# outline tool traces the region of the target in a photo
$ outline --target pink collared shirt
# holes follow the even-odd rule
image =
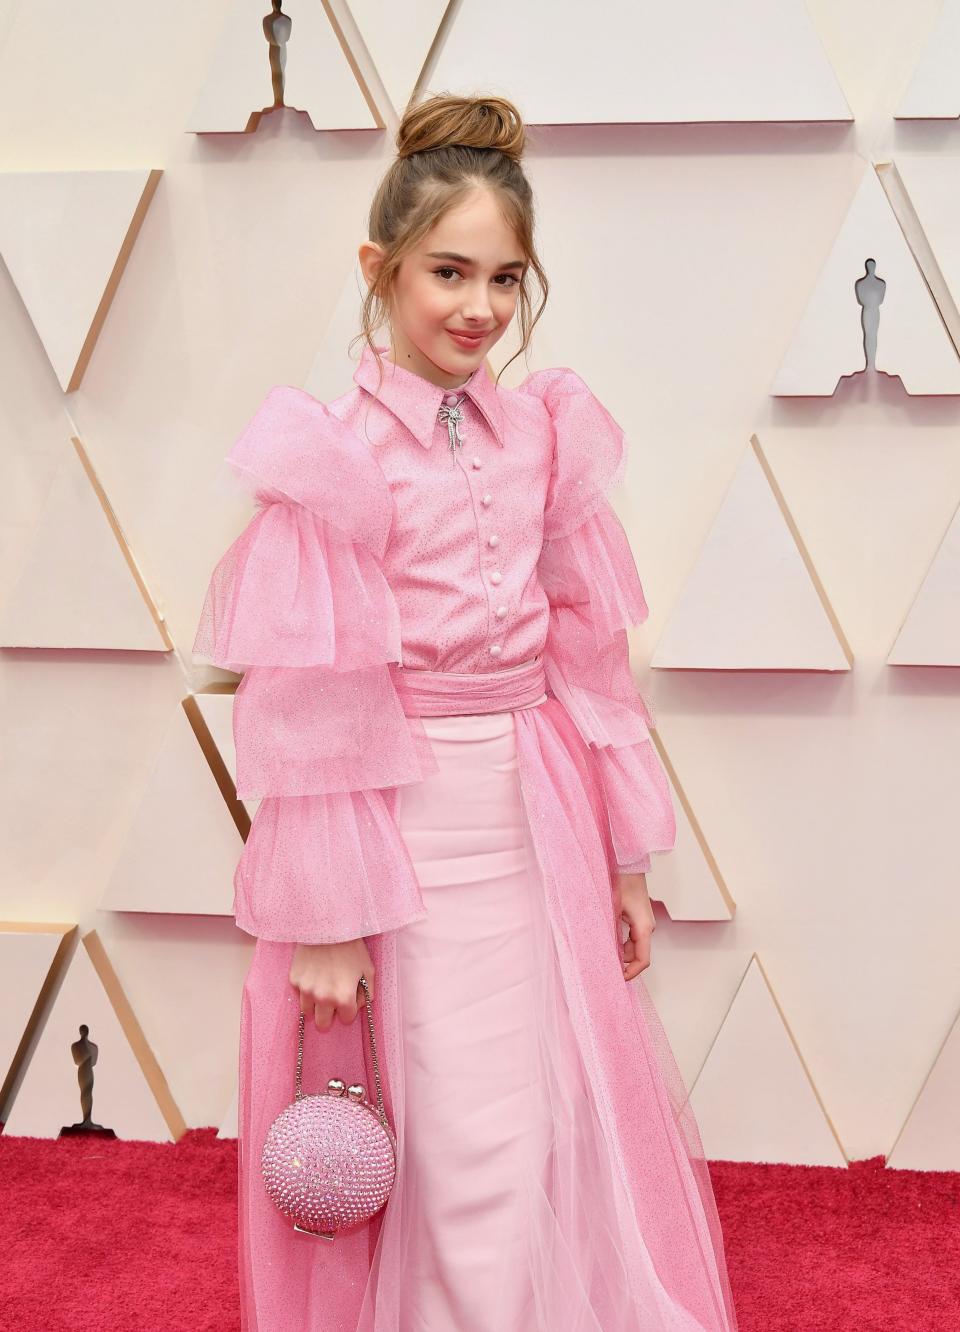
[[[548,629],[549,603],[535,573],[543,542],[544,511],[553,455],[552,422],[539,399],[521,391],[497,388],[481,364],[457,391],[448,391],[381,356],[384,376],[378,393],[377,361],[366,346],[353,378],[358,387],[328,404],[329,410],[371,443],[392,492],[396,512],[383,567],[400,609],[403,667],[470,673],[497,670],[531,660],[542,652]],[[441,407],[459,404],[460,420],[440,420]]]

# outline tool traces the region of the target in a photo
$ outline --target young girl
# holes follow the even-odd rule
[[[359,257],[369,289],[362,310],[363,349],[351,391],[325,405],[295,387],[273,387],[227,457],[257,499],[257,512],[214,570],[193,651],[244,676],[233,703],[238,797],[261,799],[235,875],[235,920],[257,940],[242,999],[239,1128],[241,1312],[248,1332],[725,1332],[737,1326],[707,1165],[681,1077],[639,973],[648,966],[654,921],[644,871],[675,843],[674,809],[629,666],[626,628],[648,615],[631,548],[605,492],[623,477],[627,449],[619,426],[572,369],[541,370],[510,391],[488,378],[483,361],[517,316],[524,350],[534,323],[527,283],[532,268],[546,297],[547,282],[534,248],[532,194],[521,166],[524,127],[512,103],[439,95],[407,110],[398,133],[398,155],[377,191]],[[298,1014],[306,1013],[303,1088],[319,1092],[332,1075],[374,1086],[360,975],[370,982],[385,1104],[398,1138],[398,1172],[385,1209],[329,1242],[295,1232],[264,1191],[259,1158],[268,1126],[293,1096]],[[385,323],[389,344],[371,337]]]

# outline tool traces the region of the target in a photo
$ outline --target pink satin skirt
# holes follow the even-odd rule
[[[404,1153],[371,1266],[358,1328],[366,1332],[631,1332],[638,1328],[697,1330],[701,1325],[668,1297],[649,1259],[625,1190],[607,1153],[569,1018],[521,793],[513,715],[425,717],[440,772],[400,791],[399,826],[415,864],[429,914],[397,932],[397,977],[403,1052]]]
[[[544,923],[530,875],[512,714],[424,718],[441,772],[400,792],[399,825],[414,862],[428,909],[427,918],[399,931],[397,942],[397,974],[404,1061],[407,1234],[400,1327],[410,1331],[456,1329],[468,1332],[537,1326],[527,1246],[530,1242],[529,1200],[519,1187],[526,1161],[544,1158],[550,1143],[549,1112],[539,1084],[535,1026],[538,965],[537,933]]]

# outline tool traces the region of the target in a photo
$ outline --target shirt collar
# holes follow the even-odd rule
[[[377,397],[411,432],[424,447],[431,447],[440,408],[447,390],[432,383],[418,374],[392,362],[381,354],[390,350],[385,346],[376,346],[377,358],[366,343],[353,378],[355,383]],[[496,387],[481,363],[466,382],[453,391],[459,396],[465,393],[481,412],[502,448],[505,436],[503,407]],[[377,357],[383,368],[383,378],[378,391]]]

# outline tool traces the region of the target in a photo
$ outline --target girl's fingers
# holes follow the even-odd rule
[[[650,965],[650,932],[642,929],[637,929],[629,918],[624,916],[630,928],[629,936],[624,940],[622,949],[623,957],[623,972],[625,981],[632,980]]]
[[[360,1004],[359,998],[355,995],[353,1001],[314,1001],[308,997],[301,1003],[301,1007],[306,1014],[310,1013],[312,1007],[314,1023],[320,1031],[329,1031],[335,1018],[346,1024],[352,1023],[358,1015]]]
[[[641,954],[624,961],[623,968],[624,980],[629,981],[633,979],[649,966],[650,961],[649,952],[645,955]]]
[[[639,968],[637,962],[634,942],[632,938],[628,937],[623,943],[623,959],[622,968],[625,981],[633,979],[639,972]]]

